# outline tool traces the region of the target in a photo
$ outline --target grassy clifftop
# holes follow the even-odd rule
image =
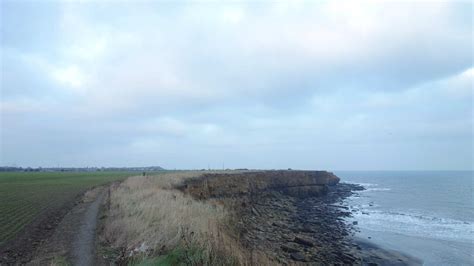
[[[294,194],[298,196],[318,196],[324,194],[329,186],[338,183],[339,179],[333,173],[322,171],[253,171],[227,172],[176,172],[153,176],[142,176],[132,177],[111,189],[108,207],[105,211],[102,235],[103,243],[122,254],[110,259],[123,263],[136,264],[236,265],[273,265],[278,263],[258,249],[248,249],[241,240],[243,230],[238,230],[238,215],[242,213],[251,202],[251,197],[262,192]]]

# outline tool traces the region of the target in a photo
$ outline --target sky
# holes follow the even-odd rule
[[[0,165],[32,167],[141,166],[158,165],[169,169],[232,168],[358,170],[473,170],[473,3],[469,1],[150,1],[133,2],[129,1],[15,1],[1,0],[1,24]]]

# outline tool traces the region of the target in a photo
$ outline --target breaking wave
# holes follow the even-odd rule
[[[402,234],[411,236],[415,236],[446,240],[452,240],[470,243],[474,240],[474,224],[472,223],[453,219],[441,218],[414,213],[373,210],[362,207],[362,210],[354,214],[354,218],[360,221],[359,224],[368,229],[378,231],[384,231]]]
[[[352,182],[348,182],[346,183],[356,184],[361,186],[365,188],[365,190],[359,192],[367,192],[384,191],[390,191],[391,189],[392,188],[378,187],[379,186],[378,184],[370,183],[362,183]]]

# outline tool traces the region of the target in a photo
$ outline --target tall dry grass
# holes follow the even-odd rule
[[[257,264],[271,264],[265,256],[243,249],[229,230],[225,225],[229,216],[223,206],[210,201],[198,201],[173,188],[187,178],[199,176],[200,172],[179,172],[177,173],[168,173],[155,176],[137,176],[128,178],[119,185],[111,188],[110,196],[104,229],[104,235],[107,241],[114,247],[122,247],[132,254],[134,250],[140,247],[147,250],[152,250],[153,255],[163,254],[177,248],[182,248],[191,245],[200,249],[204,255],[206,264],[236,264],[240,265]]]

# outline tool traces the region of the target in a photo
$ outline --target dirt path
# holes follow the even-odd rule
[[[102,203],[105,196],[104,191],[101,191],[94,201],[87,207],[82,220],[81,226],[77,233],[72,245],[73,250],[72,255],[72,259],[73,265],[84,266],[93,264],[95,256],[95,238],[96,234],[97,222],[99,211],[100,204]]]
[[[103,186],[86,192],[81,202],[74,207],[64,218],[58,226],[52,236],[39,247],[34,258],[29,264],[34,265],[43,265],[52,263],[62,263],[66,262],[75,265],[93,265],[95,260],[95,240],[98,217],[100,207],[106,195],[106,190]]]

